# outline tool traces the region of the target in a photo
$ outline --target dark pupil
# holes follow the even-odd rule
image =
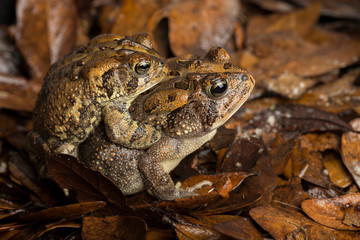
[[[141,63],[137,64],[136,68],[136,72],[139,74],[143,74],[147,72],[149,70],[150,66],[150,64],[146,62],[145,63]]]
[[[216,97],[219,96],[221,96],[227,89],[227,82],[225,81],[218,81],[220,82],[216,82],[211,88],[211,94]]]

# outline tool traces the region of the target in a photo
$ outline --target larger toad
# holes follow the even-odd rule
[[[236,112],[249,96],[254,86],[254,80],[247,72],[231,64],[229,55],[224,49],[214,48],[203,58],[192,58],[185,60],[174,59],[170,60],[172,75],[179,76],[158,85],[145,94],[134,100],[131,109],[133,118],[144,123],[152,124],[161,128],[163,133],[162,138],[145,151],[124,148],[109,141],[106,137],[103,125],[99,125],[95,132],[80,147],[80,159],[90,167],[100,171],[115,182],[125,194],[132,194],[147,188],[159,199],[168,200],[194,195],[184,190],[176,188],[169,174],[184,157],[196,150],[215,135],[217,128]]]
[[[36,156],[35,164],[39,166],[44,164],[37,162],[45,155],[51,153],[62,153],[77,156],[78,152],[78,145],[85,140],[102,119],[104,120],[107,137],[113,142],[131,148],[144,148],[156,142],[160,137],[160,132],[151,126],[139,123],[132,120],[128,112],[131,101],[139,95],[164,79],[167,73],[163,58],[152,48],[152,39],[146,34],[138,34],[131,37],[127,37],[120,35],[101,35],[91,40],[87,46],[71,53],[52,65],[45,79],[37,99],[33,117],[34,129],[29,135],[29,140],[32,153]]]

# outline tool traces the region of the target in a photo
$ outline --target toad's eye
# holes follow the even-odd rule
[[[228,84],[226,80],[224,79],[219,79],[212,83],[212,84],[209,90],[209,94],[214,97],[220,97],[225,94],[228,88]]]
[[[149,70],[151,65],[149,61],[146,61],[144,60],[140,62],[135,65],[135,72],[140,75],[142,75],[146,74]]]

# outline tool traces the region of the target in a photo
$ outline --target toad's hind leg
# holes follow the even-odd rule
[[[120,189],[123,193],[127,195],[136,193],[144,189],[144,186],[141,175],[138,169],[138,160],[143,153],[141,150],[129,149],[120,146],[109,141],[106,136],[104,126],[102,122],[89,137],[85,142],[80,145],[79,152],[79,156],[80,160],[93,170],[97,170],[114,182]]]

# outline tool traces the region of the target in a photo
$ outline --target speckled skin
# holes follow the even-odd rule
[[[254,87],[254,80],[247,72],[229,63],[230,58],[227,52],[221,48],[212,48],[204,58],[172,59],[168,60],[172,80],[159,84],[133,101],[130,111],[133,118],[144,123],[151,124],[162,129],[163,134],[162,138],[145,151],[124,148],[107,140],[103,126],[99,125],[95,132],[80,147],[80,159],[90,167],[100,171],[114,181],[125,194],[132,194],[140,191],[145,188],[151,191],[158,199],[169,200],[195,195],[191,192],[187,192],[183,189],[176,188],[169,174],[184,157],[196,150],[215,135],[216,129],[235,113],[246,100]]]
[[[29,135],[29,141],[32,158],[38,168],[44,167],[43,158],[47,155],[53,153],[63,153],[78,156],[78,145],[83,142],[100,122],[103,119],[108,140],[129,148],[144,148],[159,140],[161,133],[153,127],[132,120],[128,111],[131,101],[139,95],[164,79],[167,74],[167,68],[164,60],[152,47],[152,40],[148,34],[138,34],[131,37],[119,35],[101,35],[92,39],[88,45],[72,52],[52,65],[46,76],[41,90],[38,96],[33,116],[34,129]]]

